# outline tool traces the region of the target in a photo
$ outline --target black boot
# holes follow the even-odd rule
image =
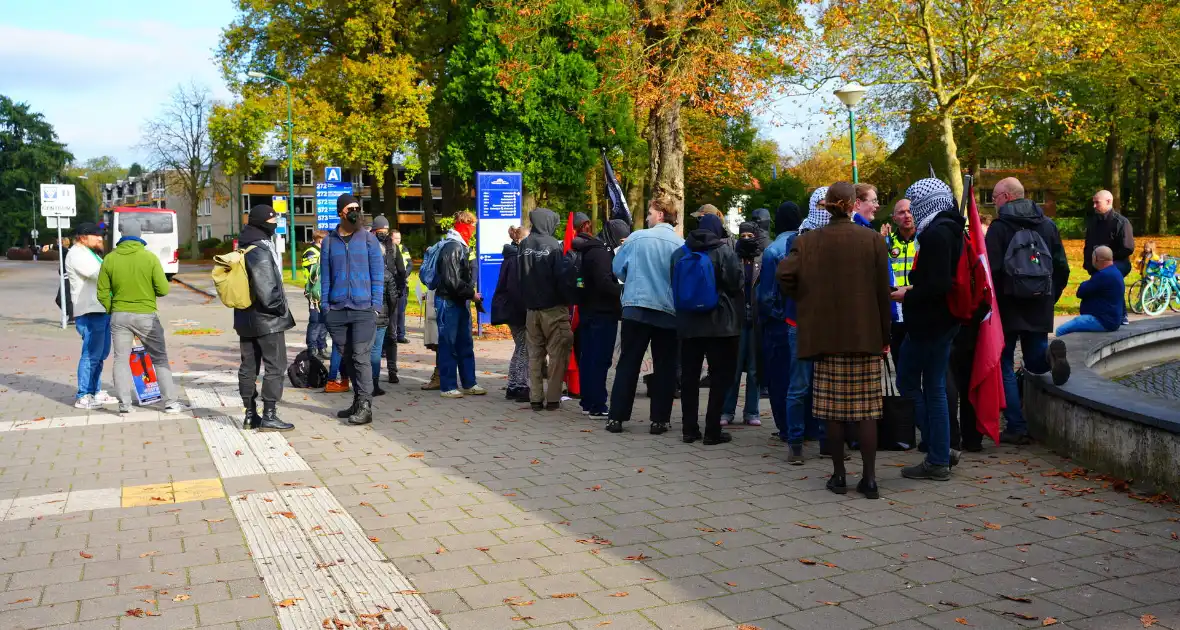
[[[390,372],[388,376],[387,382],[393,384],[399,384],[400,382],[397,372]]]
[[[260,432],[279,431],[288,431],[294,428],[293,424],[285,422],[278,418],[276,411],[276,402],[264,402],[264,411],[259,424],[258,428]]]
[[[515,402],[522,403],[529,403],[531,400],[531,392],[530,388],[526,386],[518,390]]]
[[[337,418],[342,419],[348,419],[356,413],[358,406],[359,397],[354,391],[354,397],[351,406],[345,410],[339,411],[336,414]]]
[[[243,429],[258,429],[261,419],[257,411],[256,403],[256,399],[243,399],[245,413],[243,423]]]
[[[362,400],[357,403],[355,411],[348,419],[348,423],[352,425],[361,425],[368,424],[372,422],[371,400]]]

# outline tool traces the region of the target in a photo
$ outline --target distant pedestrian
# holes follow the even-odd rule
[[[1070,373],[1065,344],[1060,340],[1048,341],[1048,335],[1053,329],[1055,305],[1066,288],[1070,273],[1068,261],[1057,227],[1033,201],[1025,198],[1024,188],[1016,178],[1006,178],[996,184],[992,194],[999,214],[986,235],[987,251],[999,313],[1005,336],[1005,345],[1001,357],[1006,403],[1004,414],[1006,423],[1000,442],[1026,445],[1029,441],[1027,423],[1023,413],[1014,365],[1015,345],[1021,343],[1024,369],[1035,374],[1051,372],[1054,383],[1061,385],[1068,380]]]
[[[373,349],[370,356],[373,366],[374,396],[384,395],[384,390],[380,388],[380,363],[383,355],[387,362],[388,382],[394,384],[399,383],[397,364],[397,345],[395,328],[396,322],[396,313],[400,299],[400,293],[405,290],[408,283],[403,258],[391,238],[388,219],[382,215],[378,215],[372,222],[372,230],[381,246],[384,263],[384,300],[377,314],[377,330]]]
[[[759,381],[767,385],[772,416],[777,428],[777,437],[790,445],[789,463],[800,466],[803,462],[802,448],[805,430],[802,413],[798,414],[799,426],[789,425],[788,394],[796,368],[794,348],[796,337],[796,305],[794,300],[782,294],[776,276],[778,264],[787,256],[801,222],[799,208],[794,202],[786,201],[777,208],[774,224],[777,235],[769,247],[763,252],[758,287],[758,315],[761,320],[763,365],[765,366]]]
[[[878,422],[882,415],[882,354],[888,347],[891,321],[888,253],[881,235],[852,223],[857,192],[850,182],[837,182],[828,188],[821,206],[830,214],[829,225],[806,232],[795,239],[790,255],[779,264],[778,277],[783,293],[796,298],[798,305],[798,357],[814,360],[813,398],[815,418],[826,421],[827,444],[832,456],[833,471],[826,488],[839,495],[847,492],[844,452],[846,423],[856,423],[863,468],[857,491],[869,499],[879,498],[875,469]]]
[[[521,243],[519,271],[525,305],[529,348],[530,400],[533,410],[559,409],[566,369],[573,340],[573,333],[570,325],[569,296],[566,290],[562,245],[554,236],[558,221],[557,214],[545,208],[538,208],[529,213],[531,232]]]
[[[1115,266],[1111,249],[1105,246],[1094,247],[1092,265],[1095,271],[1088,280],[1081,283],[1077,290],[1077,294],[1080,299],[1080,315],[1064,323],[1058,327],[1055,334],[1059,337],[1076,332],[1114,332],[1120,327],[1125,288],[1123,276],[1120,270]]]
[[[390,234],[393,242],[401,259],[404,272],[404,284],[399,287],[398,301],[395,309],[396,323],[396,343],[405,344],[409,343],[406,333],[405,319],[409,296],[408,279],[413,269],[412,258],[408,248],[402,245],[402,233],[398,230],[392,230]]]
[[[1113,208],[1113,194],[1106,190],[1099,190],[1092,199],[1094,213],[1087,217],[1083,259],[1083,268],[1092,275],[1099,270],[1093,261],[1093,252],[1097,247],[1105,246],[1111,249],[1114,265],[1125,278],[1132,269],[1131,257],[1135,251],[1133,228],[1129,220],[1122,214]]]
[[[674,232],[678,220],[677,209],[670,198],[660,196],[649,203],[647,218],[648,228],[631,234],[624,245],[616,250],[612,266],[615,276],[624,283],[622,298],[621,350],[612,387],[607,432],[622,433],[624,423],[631,419],[639,373],[647,349],[650,343],[654,370],[650,392],[650,433],[658,435],[667,432],[676,387],[677,357],[677,324],[671,285],[671,257],[685,242]]]
[[[468,244],[476,229],[476,218],[470,211],[461,211],[456,216],[453,228],[449,231],[438,255],[436,272],[438,281],[434,299],[438,330],[437,366],[439,371],[440,395],[445,398],[460,398],[466,395],[486,395],[487,391],[476,383],[474,347],[471,329],[471,312],[468,302],[474,300],[478,305],[482,305],[482,295],[476,290],[469,261],[470,252]]]
[[[103,232],[97,225],[88,222],[77,225],[74,243],[65,257],[65,266],[75,318],[75,327],[83,342],[77,369],[78,385],[74,407],[81,409],[100,408],[104,405],[118,403],[117,399],[101,389],[101,378],[105,359],[109,357],[111,345],[110,318],[105,307],[98,301],[97,286],[102,264]]]
[[[581,255],[581,274],[583,285],[576,296],[579,312],[579,353],[577,359],[580,372],[581,400],[582,411],[593,419],[602,420],[609,418],[606,380],[614,350],[622,309],[621,305],[622,287],[612,271],[614,254],[606,242],[623,242],[630,234],[629,226],[621,221],[610,221],[599,236],[581,232],[574,238],[573,249]]]
[[[321,313],[320,303],[321,297],[320,268],[321,258],[321,244],[327,232],[317,229],[313,234],[313,243],[304,252],[301,265],[306,275],[304,294],[308,301],[309,309],[309,317],[306,336],[306,342],[307,349],[321,359],[328,359],[327,344],[328,331]]]
[[[491,324],[496,325],[508,325],[514,342],[514,350],[509,363],[508,384],[506,394],[508,400],[516,402],[530,402],[528,346],[527,337],[526,314],[519,270],[519,244],[528,233],[528,228],[513,226],[508,229],[510,242],[505,244],[502,253],[503,261],[499,274],[491,308]]]
[[[104,259],[98,279],[97,298],[111,316],[111,329],[115,360],[115,387],[121,413],[129,413],[132,409],[134,385],[130,364],[130,358],[135,336],[140,339],[154,367],[166,414],[176,414],[188,411],[188,406],[180,401],[172,376],[166,346],[164,330],[157,314],[157,298],[166,296],[170,288],[159,259],[155,253],[147,250],[138,220],[124,220],[120,227],[122,237],[117,243],[114,251]]]
[[[732,248],[723,241],[725,230],[717,216],[708,215],[701,217],[698,229],[691,231],[683,247],[674,251],[671,258],[674,300],[680,300],[676,310],[677,333],[679,338],[682,382],[683,442],[690,443],[701,439],[704,445],[715,445],[731,441],[730,434],[721,430],[722,409],[735,373],[743,317],[741,264]],[[709,364],[711,376],[717,380],[716,385],[710,388],[703,435],[699,424],[700,376],[706,358]],[[689,302],[687,296],[698,298]],[[707,273],[702,279],[700,272]]]
[[[340,348],[345,370],[352,382],[353,402],[350,407],[337,413],[338,417],[355,426],[372,423],[372,398],[374,387],[370,356],[375,339],[377,312],[384,302],[384,262],[382,249],[376,237],[361,227],[360,204],[351,194],[344,194],[337,198],[337,211],[341,222],[324,238],[321,268],[321,306],[334,348]]]
[[[724,401],[721,417],[722,427],[735,421],[742,373],[746,375],[746,390],[742,413],[742,423],[752,426],[761,426],[759,411],[761,375],[759,369],[761,350],[761,326],[758,315],[758,292],[761,272],[763,251],[758,224],[744,221],[739,227],[739,234],[735,250],[742,268],[742,299],[737,309],[741,332],[733,382],[729,388]]]
[[[293,424],[282,421],[277,415],[277,402],[281,400],[287,363],[285,332],[296,325],[287,302],[277,252],[272,240],[277,227],[278,214],[269,205],[256,205],[250,211],[247,225],[243,226],[239,239],[239,247],[246,249],[245,262],[251,301],[249,308],[234,310],[234,328],[238,335],[241,360],[238,373],[239,391],[245,407],[244,428],[266,431],[286,431],[294,428]],[[259,415],[256,404],[258,395],[257,380],[264,365],[262,388],[263,413]]]

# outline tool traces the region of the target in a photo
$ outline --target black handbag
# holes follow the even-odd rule
[[[878,424],[878,450],[896,451],[909,450],[916,446],[914,402],[898,392],[894,372],[890,368],[893,359],[887,353],[882,359],[885,368],[887,384],[883,396],[883,412]]]

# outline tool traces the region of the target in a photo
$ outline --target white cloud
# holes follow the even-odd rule
[[[126,164],[138,157],[135,150],[144,121],[156,113],[178,84],[193,82],[211,87],[216,98],[229,97],[212,56],[220,33],[215,28],[187,28],[160,22],[131,20],[96,23],[94,36],[0,25],[0,88],[6,96],[30,103],[34,111],[42,112],[79,160],[106,154],[114,155]]]

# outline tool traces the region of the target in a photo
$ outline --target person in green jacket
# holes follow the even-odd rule
[[[98,300],[111,316],[111,330],[115,361],[115,387],[121,415],[131,411],[134,389],[130,358],[135,336],[139,338],[154,366],[165,413],[176,414],[188,410],[188,406],[179,401],[169,366],[163,327],[158,317],[156,299],[169,293],[169,284],[157,255],[146,250],[139,224],[133,219],[122,219],[120,226],[121,238],[113,252],[104,259],[99,273],[97,293]]]

